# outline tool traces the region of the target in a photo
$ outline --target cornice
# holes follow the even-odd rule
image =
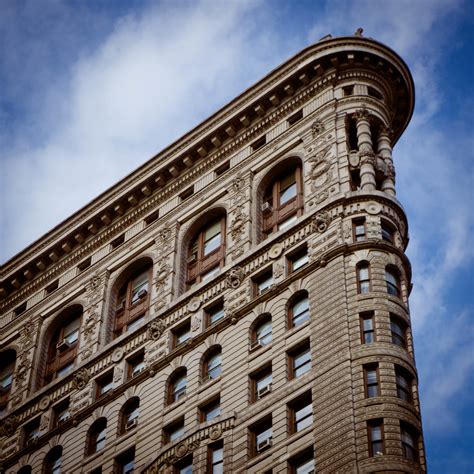
[[[303,86],[309,80],[314,83],[309,87],[315,87],[314,81],[322,86],[328,83],[328,74],[331,74],[331,67],[326,67],[322,77],[317,76],[322,73],[317,69],[332,55],[337,64],[337,55],[352,53],[358,54],[379,55],[379,62],[369,67],[365,62],[360,67],[379,69],[387,68],[389,75],[399,74],[405,85],[410,103],[405,122],[400,130],[396,130],[396,138],[405,128],[413,110],[413,82],[407,67],[401,58],[385,46],[375,41],[358,37],[343,37],[323,41],[307,48],[273,71],[260,81],[245,91],[221,110],[217,112],[179,140],[171,145],[93,201],[87,206],[59,225],[45,236],[6,263],[2,270],[3,276],[12,276],[11,272],[20,265],[28,262],[41,251],[58,240],[65,238],[65,233],[81,225],[86,225],[85,221],[98,211],[103,212],[113,199],[123,199],[133,185],[146,183],[153,175],[157,176],[156,169],[158,165],[164,165],[163,169],[170,168],[172,159],[177,159],[179,154],[196,144],[204,137],[209,141],[211,132],[216,131],[219,125],[221,130],[233,120],[237,122],[239,114],[257,107],[258,102],[277,89],[270,88],[279,82],[279,87],[293,83],[295,88],[303,92],[308,89]],[[250,131],[243,128],[237,131],[235,139],[223,138],[226,144],[221,155],[218,150],[214,157],[216,161],[226,153],[230,153],[264,126],[264,120],[253,116],[252,121],[256,118],[255,126]],[[281,111],[294,99],[283,96]],[[338,64],[332,70],[353,67],[349,64]],[[272,122],[264,107],[264,118],[267,124]],[[206,148],[202,146],[202,152],[208,160]],[[173,188],[169,185],[167,193],[173,193]],[[195,153],[192,161],[201,159]],[[149,187],[147,193],[156,191]],[[179,166],[175,171],[180,172]]]

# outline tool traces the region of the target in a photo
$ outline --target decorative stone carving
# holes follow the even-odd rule
[[[201,302],[200,298],[196,297],[193,297],[188,303],[187,307],[188,311],[192,312],[196,312],[200,307],[201,306]]]
[[[188,451],[188,445],[186,441],[181,442],[176,448],[175,452],[176,456],[180,458],[186,455]]]
[[[50,416],[48,412],[42,413],[40,426],[39,428],[40,432],[44,432],[48,430],[50,425]]]
[[[222,435],[222,428],[218,425],[211,428],[209,433],[209,437],[211,440],[215,440],[219,439]]]
[[[147,328],[147,338],[150,340],[158,340],[161,336],[166,328],[166,323],[162,320],[155,320],[150,322]]]
[[[311,126],[312,135],[313,137],[314,138],[323,131],[324,131],[325,128],[323,122],[319,119],[315,119]]]
[[[317,232],[321,233],[325,231],[328,227],[331,221],[331,220],[330,216],[328,212],[318,212],[313,218],[312,222],[312,226],[313,232]]]
[[[386,163],[386,177],[391,179],[394,180],[395,180],[396,174],[395,169],[393,163],[387,160]]]
[[[33,341],[33,337],[36,333],[36,326],[35,322],[31,319],[29,319],[25,324],[21,331],[21,345],[24,349],[30,345],[31,345]]]
[[[353,115],[353,116],[356,120],[363,119],[369,119],[369,115],[370,115],[365,105],[363,105],[361,109],[356,110],[356,111]]]
[[[2,420],[2,423],[0,427],[0,437],[3,436],[9,437],[13,435],[17,429],[19,425],[19,421],[17,416],[11,416],[6,419]]]
[[[277,262],[274,266],[273,271],[274,278],[278,279],[283,275],[284,271],[284,267],[281,263]]]
[[[344,240],[349,241],[347,240],[352,240],[352,227],[350,222],[345,222],[343,226],[343,234]]]
[[[44,411],[45,410],[48,408],[51,402],[50,397],[47,395],[46,395],[42,397],[39,402],[39,406],[40,410]]]
[[[375,168],[377,164],[377,158],[375,154],[373,152],[369,151],[364,151],[359,153],[360,159],[360,164],[363,165],[367,164],[371,165]]]
[[[113,380],[114,384],[119,384],[122,382],[123,372],[123,368],[117,365],[117,366],[114,367]]]
[[[120,346],[113,351],[111,358],[114,363],[116,363],[123,359],[124,353],[123,349]]]
[[[276,243],[270,248],[268,254],[271,259],[276,259],[280,257],[283,251],[283,247],[280,243]]]
[[[367,213],[371,214],[372,215],[376,215],[380,213],[382,208],[380,204],[374,201],[370,201],[372,202],[367,202],[365,206]]]
[[[80,390],[84,388],[86,386],[90,379],[90,374],[88,369],[84,368],[82,368],[74,374],[72,383],[73,387]]]
[[[157,293],[161,292],[165,286],[168,276],[170,272],[171,268],[167,261],[166,260],[162,260],[158,265],[158,266],[155,278],[155,286]]]
[[[241,267],[237,266],[236,266],[229,271],[226,277],[226,286],[229,288],[234,288],[234,289],[239,287],[244,277],[244,271]]]
[[[191,330],[194,332],[198,331],[201,327],[201,317],[198,315],[194,315],[191,320]]]

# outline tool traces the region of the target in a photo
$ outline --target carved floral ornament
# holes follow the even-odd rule
[[[9,437],[13,435],[17,429],[19,425],[19,421],[17,416],[11,416],[6,419],[2,420],[2,423],[0,427],[0,436],[4,436]]]
[[[314,138],[323,131],[324,131],[325,128],[323,123],[322,120],[318,119],[315,119],[311,126],[312,135],[313,137]]]
[[[155,341],[159,339],[163,333],[166,328],[166,324],[161,320],[155,320],[151,322],[150,323],[147,328],[147,337],[149,340],[153,340]]]

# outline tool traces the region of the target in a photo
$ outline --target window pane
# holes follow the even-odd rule
[[[140,298],[144,296],[144,292],[148,290],[148,280],[147,271],[138,276],[133,279],[132,284],[132,289],[131,304],[136,303]]]
[[[307,461],[300,465],[296,467],[296,474],[310,474],[314,473],[314,460],[312,459],[308,461]]]
[[[221,243],[221,225],[220,221],[214,223],[204,231],[204,257],[220,247]]]
[[[293,260],[292,265],[292,270],[295,271],[307,264],[309,260],[308,254],[306,253]]]
[[[273,282],[273,277],[270,273],[268,276],[264,277],[265,278],[257,283],[258,289],[258,293],[261,294],[269,288]]]
[[[296,214],[281,222],[278,226],[278,230],[283,230],[288,228],[297,220],[297,216]]]
[[[272,437],[272,428],[270,425],[270,427],[263,431],[259,433],[257,433],[256,437],[257,445],[263,441],[267,439]]]
[[[210,315],[209,316],[209,320],[210,324],[212,324],[216,322],[222,318],[223,316],[224,318],[224,309],[225,308],[221,307],[208,314]]]
[[[217,266],[202,275],[202,281],[207,281],[214,277],[215,275],[219,274],[220,270],[220,268],[221,267]]]
[[[303,352],[299,354],[294,357],[294,376],[297,377],[305,373],[311,369],[311,357],[310,350],[308,349]]]
[[[303,323],[309,319],[309,301],[307,297],[303,299],[298,301],[294,304],[292,309],[293,315],[293,319],[292,321],[294,326],[296,326]]]
[[[205,421],[209,421],[220,415],[220,406],[217,402],[216,404],[210,407],[209,408],[205,413]]]
[[[208,364],[208,372],[209,378],[215,378],[219,376],[221,372],[221,354],[219,353],[220,354],[216,354],[209,359]]]
[[[272,382],[272,374],[270,373],[262,377],[256,381],[256,386],[257,390],[260,390],[265,387],[271,384]]]
[[[286,176],[280,181],[280,205],[284,204],[296,196],[297,190],[295,172]]]
[[[256,330],[256,337],[258,342],[263,345],[269,344],[272,340],[272,323],[271,321],[267,321],[258,326]]]
[[[71,372],[75,363],[72,362],[70,363],[58,370],[57,375],[59,377],[63,376]]]

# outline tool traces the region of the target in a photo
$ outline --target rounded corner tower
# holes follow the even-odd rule
[[[0,402],[2,427],[0,434],[2,473],[52,472],[239,473],[421,473],[427,471],[408,303],[412,270],[404,252],[408,243],[407,217],[396,197],[395,168],[391,150],[409,123],[414,107],[414,83],[407,65],[392,49],[357,32],[355,36],[327,37],[297,54],[141,167],[4,265],[1,280],[0,354],[4,375]]]

